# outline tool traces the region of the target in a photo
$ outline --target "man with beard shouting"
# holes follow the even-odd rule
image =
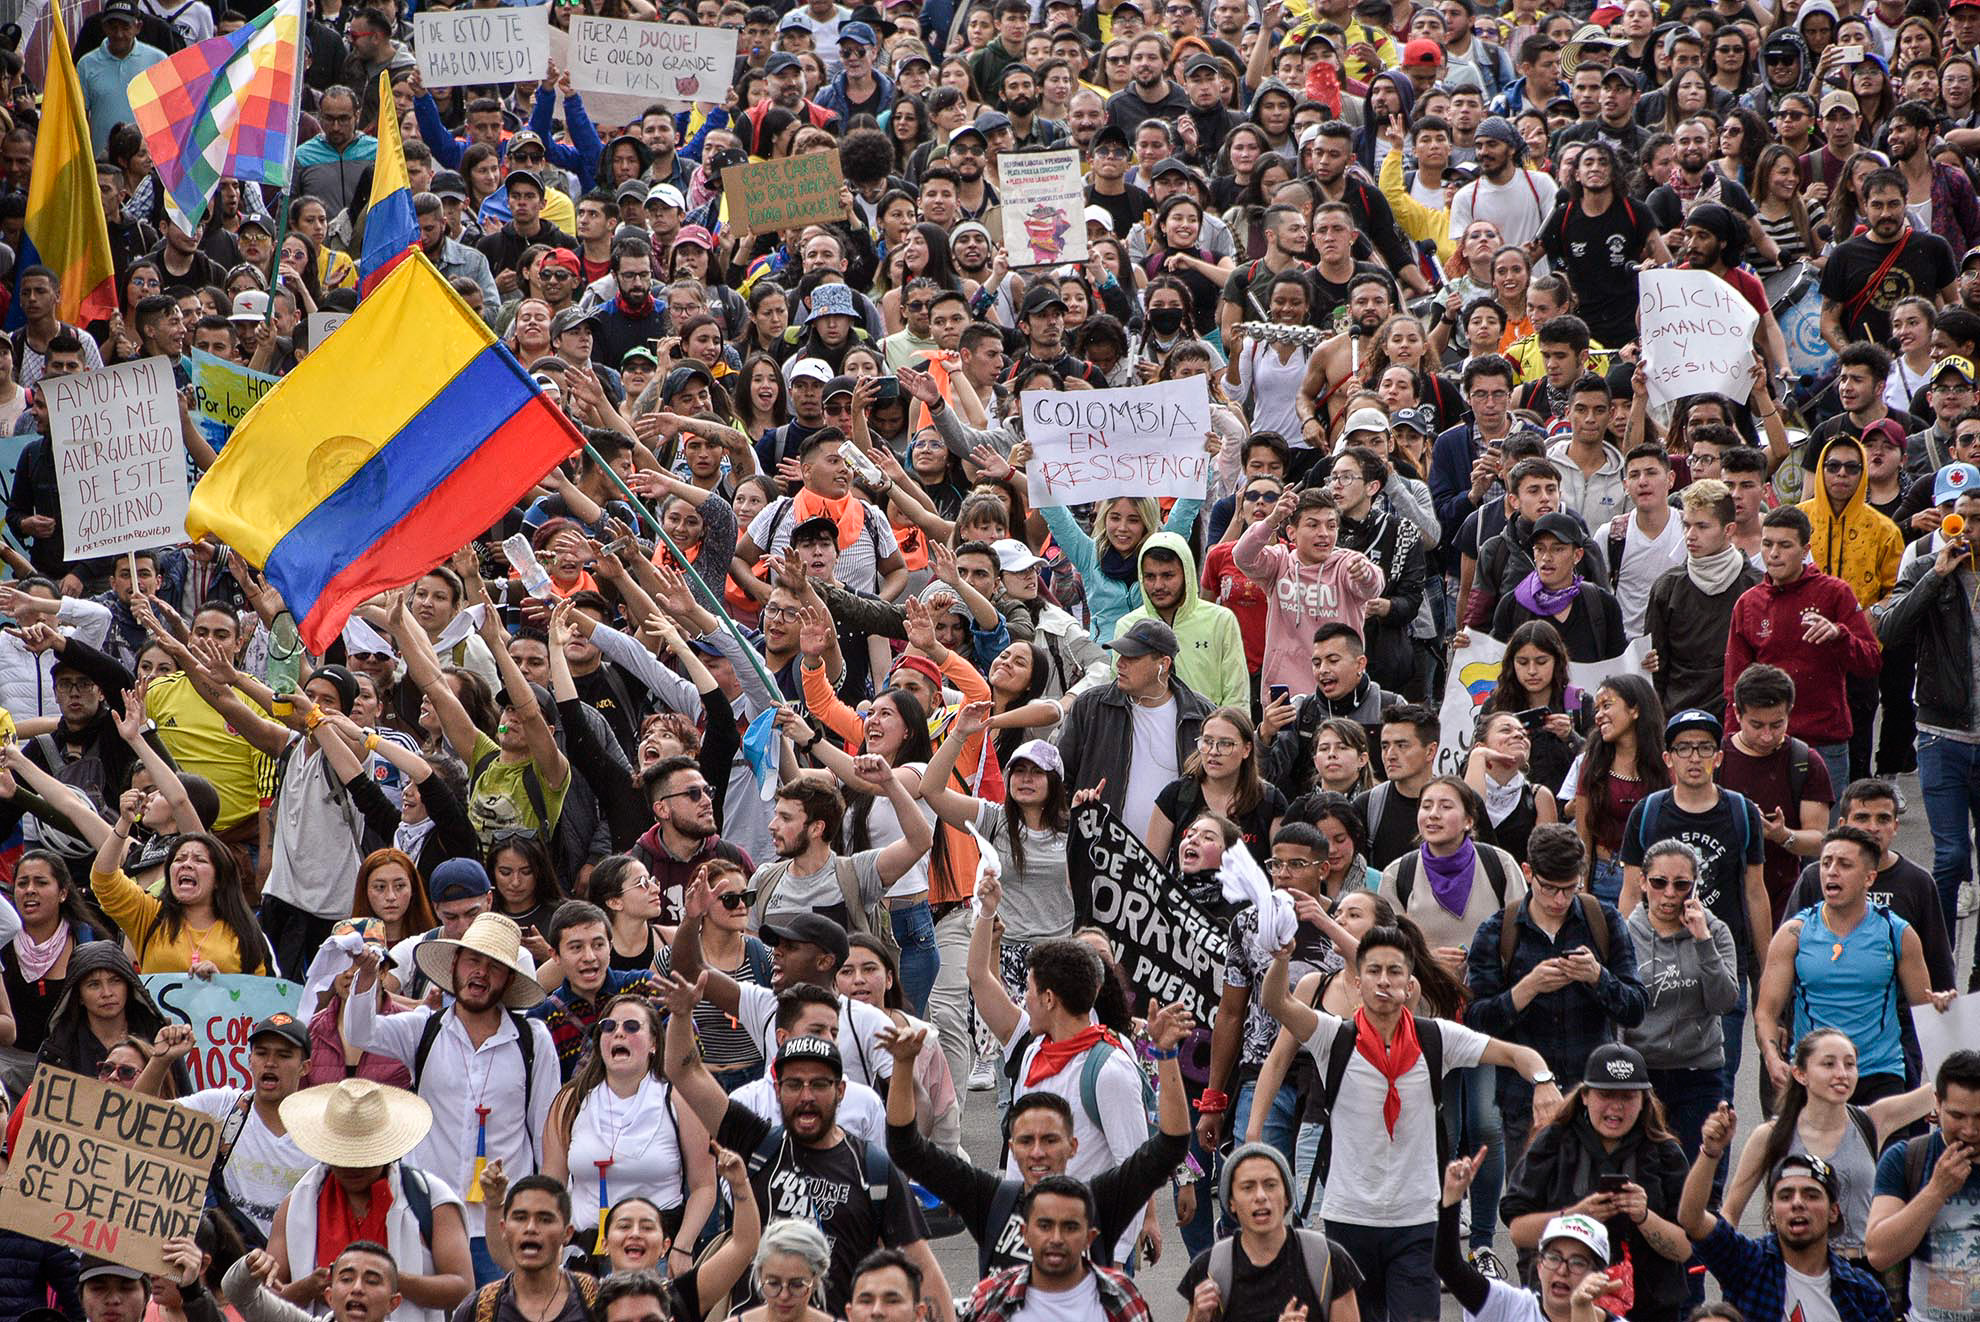
[[[951,1291],[928,1244],[920,1207],[881,1145],[851,1140],[837,1122],[838,1108],[846,1088],[839,1048],[827,1038],[790,1036],[777,1049],[771,1073],[782,1123],[769,1122],[729,1098],[700,1060],[692,1025],[693,1010],[708,986],[707,973],[692,981],[670,975],[661,994],[669,1015],[664,1052],[665,1076],[720,1144],[744,1155],[752,1188],[766,1221],[793,1216],[817,1225],[833,1246],[823,1305],[834,1317],[842,1315],[849,1297],[854,1266],[871,1251],[883,1246],[901,1249],[922,1269],[934,1322],[954,1322]]]

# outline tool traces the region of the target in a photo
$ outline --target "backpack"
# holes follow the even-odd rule
[[[1331,1244],[1321,1232],[1292,1227],[1289,1231],[1300,1251],[1300,1263],[1307,1283],[1324,1307],[1329,1301],[1331,1282]],[[1233,1295],[1236,1236],[1217,1239],[1208,1251],[1206,1277],[1215,1283],[1222,1299],[1229,1300]]]
[[[866,539],[870,542],[876,565],[882,557],[879,526],[886,523],[884,514],[877,516],[869,512],[863,521]],[[779,526],[794,505],[795,497],[783,497],[772,507],[773,513],[767,526],[773,542]],[[869,502],[869,510],[873,508]]]
[[[1645,798],[1640,816],[1636,842],[1639,851],[1646,850],[1651,842],[1660,838],[1655,823],[1673,797],[1673,791],[1669,789],[1656,790]],[[1737,791],[1720,787],[1720,793],[1728,799],[1737,827],[1739,842],[1737,857],[1742,876],[1746,865],[1744,860],[1751,842],[1748,808],[1750,801]]]
[[[1499,903],[1504,905],[1509,877],[1499,851],[1492,846],[1480,846],[1476,851],[1478,860]],[[1406,912],[1421,863],[1419,851],[1411,850],[1399,859],[1396,880],[1396,909],[1399,914]]]
[[[1788,777],[1791,803],[1798,808],[1802,792],[1810,772],[1812,751],[1809,745],[1797,738],[1790,736],[1786,745],[1789,757],[1789,770]]]
[[[877,1221],[880,1206],[888,1198],[893,1166],[885,1145],[856,1140],[848,1136],[848,1143],[856,1143],[861,1152],[861,1164],[869,1198],[875,1205]],[[771,1124],[762,1140],[746,1158],[745,1164],[751,1177],[761,1173],[783,1150],[787,1136],[786,1128],[780,1124]]]
[[[107,766],[93,744],[80,756],[70,759],[60,741],[51,733],[42,733],[30,741],[39,752],[43,764],[56,781],[80,793],[100,817],[113,824],[117,814],[109,807]],[[87,842],[60,826],[38,821],[37,832],[43,846],[67,857],[87,856],[92,852]]]
[[[506,1276],[480,1288],[475,1296],[472,1314],[473,1322],[494,1322],[502,1292],[509,1282]],[[585,1273],[565,1270],[564,1274],[567,1281],[574,1286],[582,1297],[587,1315],[592,1311],[600,1286],[600,1279]]]
[[[1611,947],[1610,929],[1598,898],[1588,892],[1581,892],[1576,897],[1585,921],[1589,927],[1596,954],[1605,965],[1609,960]],[[1499,940],[1500,961],[1506,976],[1510,975],[1518,939],[1516,921],[1521,902],[1513,902],[1501,911],[1501,928]]]
[[[1325,1181],[1330,1171],[1334,1131],[1331,1118],[1347,1068],[1355,1052],[1357,1033],[1356,1021],[1351,1018],[1341,1021],[1329,1049],[1321,1085],[1319,1121],[1324,1127],[1307,1194],[1310,1201],[1314,1185]],[[1437,1019],[1428,1016],[1412,1015],[1422,1059],[1428,1073],[1434,1110],[1437,1170],[1441,1171],[1450,1158],[1443,1078],[1441,1028]]]
[[[1081,1109],[1094,1129],[1104,1129],[1098,1102],[1097,1091],[1100,1078],[1110,1056],[1118,1052],[1128,1059],[1140,1083],[1143,1113],[1151,1113],[1156,1105],[1155,1094],[1146,1075],[1117,1043],[1102,1038],[1097,1045],[1086,1052],[1081,1064],[1079,1095]],[[1025,1051],[1037,1037],[1036,1032],[1027,1032],[1015,1045],[1003,1064],[1014,1097],[1021,1091],[1020,1074]],[[1004,1137],[1008,1142],[1010,1113],[1007,1107],[1003,1123]]]
[[[515,1010],[507,1010],[518,1032],[518,1045],[522,1061],[525,1108],[533,1094],[535,1046],[532,1031],[532,1022]],[[431,1014],[421,1032],[411,1065],[412,1089],[419,1092],[428,1058],[444,1024],[444,1012]],[[533,1159],[540,1162],[539,1138],[526,1123],[523,1127],[528,1134]]]
[[[860,883],[851,858],[836,853],[833,857],[834,872],[853,931],[865,934],[879,940],[898,964],[901,952],[883,903],[867,907],[860,903]],[[790,859],[766,866],[757,884],[755,902],[752,909],[752,924],[759,928],[768,910],[772,896],[789,875],[794,863]]]

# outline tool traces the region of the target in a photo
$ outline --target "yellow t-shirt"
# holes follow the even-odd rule
[[[264,766],[268,759],[234,731],[219,713],[200,696],[189,679],[182,672],[155,679],[147,691],[146,710],[157,726],[160,739],[181,770],[201,775],[214,783],[222,805],[214,829],[224,831],[253,816],[259,810]]]
[[[244,973],[238,939],[229,925],[217,920],[202,931],[182,922],[177,941],[170,940],[162,924],[149,941],[147,935],[162,906],[161,901],[145,891],[120,869],[108,874],[92,870],[90,887],[101,909],[125,932],[137,954],[137,964],[140,974],[189,972],[195,959],[205,959],[223,973]]]

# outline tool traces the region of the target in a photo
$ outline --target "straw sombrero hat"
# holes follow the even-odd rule
[[[457,951],[472,951],[507,967],[514,974],[504,994],[504,1003],[511,1009],[527,1009],[545,999],[546,994],[533,975],[525,971],[520,963],[521,935],[519,925],[505,915],[490,912],[477,915],[460,939],[432,938],[416,947],[415,960],[425,976],[449,995],[454,995],[453,968]]]
[[[332,1166],[351,1168],[382,1166],[403,1159],[423,1140],[432,1125],[432,1112],[427,1102],[414,1093],[366,1079],[347,1079],[295,1092],[280,1103],[280,1115],[287,1132],[306,1155]]]

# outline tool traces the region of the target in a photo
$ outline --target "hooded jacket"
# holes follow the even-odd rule
[[[1890,642],[1906,639],[1917,646],[1916,714],[1920,725],[1969,732],[1976,730],[1976,674],[1973,662],[1973,594],[1980,581],[1969,564],[1944,577],[1933,569],[1944,535],[1934,531],[1908,549],[1896,590],[1872,612],[1880,639]]]
[[[1603,528],[1616,514],[1627,512],[1632,508],[1624,483],[1622,454],[1615,445],[1604,440],[1604,462],[1594,475],[1585,474],[1568,452],[1570,440],[1564,439],[1548,446],[1547,457],[1561,472],[1560,506],[1579,515],[1584,525],[1591,529]]]
[[[1036,507],[1044,518],[1052,536],[1084,587],[1089,632],[1097,641],[1115,638],[1115,627],[1121,616],[1142,605],[1139,575],[1133,584],[1107,576],[1102,569],[1104,529],[1097,527],[1094,535],[1081,528],[1070,509],[1063,506]],[[1204,502],[1197,498],[1177,499],[1160,531],[1186,536],[1193,527]],[[945,409],[937,418],[949,417],[954,410]],[[1194,554],[1184,556],[1193,567]]]
[[[1411,122],[1416,91],[1409,77],[1399,69],[1389,69],[1378,74],[1371,80],[1368,93],[1364,96],[1362,125],[1354,134],[1354,147],[1356,158],[1371,177],[1376,174],[1380,163],[1378,153],[1387,151],[1380,133],[1385,126],[1372,107],[1375,85],[1386,81],[1396,89],[1405,125]]]
[[[1150,536],[1141,547],[1137,561],[1143,604],[1119,618],[1112,636],[1118,638],[1140,620],[1164,618],[1148,600],[1145,578],[1149,552],[1164,549],[1182,561],[1185,594],[1169,622],[1181,647],[1174,666],[1177,677],[1215,707],[1232,706],[1247,707],[1250,700],[1249,672],[1240,625],[1233,611],[1201,597],[1194,555],[1187,542],[1175,532],[1161,531]]]
[[[1794,50],[1796,61],[1794,83],[1785,91],[1777,91],[1772,87],[1763,70],[1760,80],[1741,100],[1740,105],[1770,121],[1777,110],[1779,98],[1790,92],[1799,92],[1806,86],[1810,59],[1806,40],[1798,28],[1778,30],[1769,35],[1766,44],[1790,45]],[[1797,13],[1797,24],[1801,21]]]
[[[1894,522],[1867,504],[1868,472],[1859,475],[1855,489],[1841,511],[1833,509],[1824,479],[1809,483],[1813,495],[1798,506],[1808,516],[1814,529],[1809,552],[1819,569],[1844,581],[1866,609],[1887,597],[1895,587],[1904,547],[1903,537]],[[1823,449],[1823,462],[1837,441]]]
[[[1237,568],[1266,589],[1269,598],[1265,660],[1261,675],[1261,690],[1272,684],[1285,684],[1297,692],[1310,692],[1312,685],[1311,650],[1314,633],[1321,625],[1341,621],[1365,636],[1365,604],[1388,587],[1382,569],[1360,552],[1339,546],[1317,565],[1303,564],[1291,548],[1274,542],[1277,529],[1271,519],[1262,519],[1243,534],[1232,553]],[[1365,588],[1355,585],[1351,572],[1358,565],[1373,570],[1375,583]]]
[[[1724,710],[1729,717],[1736,711],[1732,692],[1736,679],[1755,662],[1779,666],[1795,678],[1796,692],[1789,733],[1814,746],[1838,744],[1850,738],[1853,728],[1843,673],[1864,677],[1876,674],[1882,662],[1881,650],[1864,611],[1846,582],[1810,567],[1789,584],[1777,584],[1770,576],[1743,594],[1735,605],[1727,638],[1723,687]],[[1824,644],[1805,643],[1802,615],[1813,610],[1843,626],[1842,636]]]

